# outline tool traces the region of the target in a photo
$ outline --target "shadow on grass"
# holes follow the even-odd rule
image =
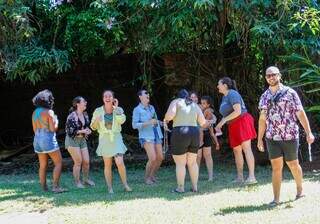
[[[296,200],[289,200],[284,202],[283,202],[279,205],[275,207],[270,207],[269,204],[256,205],[240,206],[230,207],[222,209],[218,212],[213,215],[225,215],[233,213],[245,213],[261,211],[278,209],[280,208],[284,208],[286,209],[294,207],[290,204]]]
[[[199,193],[187,192],[191,187],[190,181],[188,177],[186,179],[186,193],[180,194],[170,192],[176,187],[174,167],[161,168],[159,172],[159,183],[153,186],[143,184],[144,169],[128,169],[128,179],[129,185],[133,188],[133,192],[125,193],[116,171],[114,169],[114,183],[113,183],[115,194],[111,195],[107,193],[106,186],[104,180],[103,172],[92,172],[91,175],[97,186],[83,189],[78,189],[74,187],[72,176],[71,172],[63,173],[61,180],[62,186],[68,188],[68,192],[60,194],[54,194],[50,192],[42,192],[39,186],[36,173],[16,176],[11,176],[4,178],[0,178],[0,202],[6,200],[14,201],[19,200],[31,202],[35,200],[46,200],[54,206],[82,205],[93,202],[102,202],[109,205],[118,201],[124,201],[155,198],[170,201],[181,200],[187,197],[194,197],[207,194],[214,194],[227,189],[232,189],[239,192],[250,192],[259,191],[259,187],[270,183],[271,175],[269,167],[257,167],[256,173],[259,183],[252,186],[241,186],[230,183],[234,177],[235,171],[233,167],[224,165],[217,165],[215,168],[216,179],[212,182],[206,181],[206,170],[203,165],[200,174],[199,182]],[[232,208],[250,212],[254,210],[266,209],[266,206],[259,206]],[[8,190],[13,193],[1,195],[1,190]],[[223,213],[233,212],[229,208],[221,212]],[[48,180],[52,177],[48,176]]]

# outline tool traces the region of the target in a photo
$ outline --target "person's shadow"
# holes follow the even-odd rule
[[[268,204],[256,205],[238,206],[225,208],[221,209],[213,215],[225,215],[230,214],[235,212],[238,213],[248,213],[258,211],[270,210],[278,208],[284,208],[286,209],[294,207],[292,205],[292,203],[296,200],[287,200],[289,201],[282,202],[278,205],[273,207]]]

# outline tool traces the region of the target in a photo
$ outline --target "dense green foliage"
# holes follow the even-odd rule
[[[211,0],[91,0],[56,1],[62,4],[52,5],[51,0],[1,0],[0,9],[0,69],[5,79],[13,80],[17,78],[35,83],[50,73],[61,73],[69,69],[73,65],[90,60],[96,57],[106,57],[122,52],[138,54],[142,67],[142,76],[146,85],[150,86],[152,81],[150,67],[152,59],[165,53],[183,53],[187,55],[191,55],[196,69],[201,69],[201,56],[210,53],[215,55],[218,62],[219,71],[226,72],[226,57],[240,57],[242,75],[263,74],[265,67],[271,64],[279,64],[285,74],[290,74],[291,80],[298,80],[296,84],[303,85],[312,83],[310,93],[319,89],[319,76],[320,28],[319,24],[320,10],[316,0],[259,0],[249,1],[237,0],[233,1]]]

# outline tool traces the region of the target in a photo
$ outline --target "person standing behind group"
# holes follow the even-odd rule
[[[266,71],[265,77],[269,87],[261,96],[259,104],[260,113],[258,135],[258,148],[260,151],[264,151],[263,137],[266,134],[265,138],[268,152],[272,168],[272,180],[274,199],[269,205],[272,206],[277,206],[279,203],[281,183],[282,179],[283,159],[284,158],[295,180],[297,189],[296,200],[304,196],[302,186],[303,176],[301,167],[298,160],[299,138],[299,132],[298,119],[306,132],[306,139],[309,144],[314,143],[314,137],[311,131],[308,119],[306,115],[298,95],[292,88],[285,86],[281,83],[281,74],[278,68],[274,66],[270,66]]]
[[[117,99],[114,98],[114,93],[110,90],[105,90],[103,93],[103,99],[104,105],[100,107],[95,109],[90,126],[92,130],[96,130],[99,134],[99,142],[98,147],[96,152],[98,156],[102,156],[104,161],[104,172],[109,194],[110,193],[114,193],[112,185],[112,161],[114,157],[114,159],[118,169],[120,177],[126,191],[128,192],[132,191],[127,182],[126,169],[123,158],[123,156],[127,150],[126,146],[124,145],[121,133],[121,125],[126,121],[126,117],[122,108],[118,106],[119,103]]]
[[[198,94],[194,91],[190,91],[189,93],[191,101],[199,106],[202,111],[202,106],[203,105],[199,104],[199,101]],[[202,129],[198,123],[199,131],[199,139],[200,143],[199,143],[201,147],[203,144],[203,140],[204,138]]]
[[[74,163],[73,170],[73,174],[76,186],[76,187],[80,188],[84,188],[83,184],[91,186],[95,185],[93,181],[89,179],[89,170],[90,162],[88,149],[86,140],[91,131],[89,127],[90,121],[87,113],[85,112],[87,104],[86,100],[82,96],[78,96],[73,99],[72,103],[72,107],[70,109],[70,113],[67,118],[66,123],[66,130],[65,147],[70,154],[72,158]],[[83,179],[83,183],[81,183],[80,178],[80,173],[82,167]]]
[[[177,193],[181,193],[185,192],[185,184],[186,166],[187,164],[190,177],[192,184],[191,192],[197,192],[198,188],[197,183],[198,183],[199,169],[196,161],[197,157],[197,152],[199,148],[200,144],[199,139],[199,131],[198,124],[204,127],[208,126],[204,116],[200,108],[197,104],[192,102],[189,98],[189,93],[185,89],[181,89],[178,94],[178,98],[174,100],[170,103],[169,107],[165,115],[164,122],[165,127],[169,121],[173,120],[173,128],[171,138],[172,155],[176,165],[176,169],[177,187],[172,191]]]
[[[57,193],[61,193],[67,191],[59,186],[59,182],[61,174],[62,166],[62,158],[58,143],[56,137],[56,132],[58,128],[58,120],[53,110],[54,98],[50,90],[42,90],[31,100],[36,108],[32,115],[32,122],[33,130],[35,134],[33,144],[35,153],[37,153],[40,165],[39,168],[39,177],[41,186],[44,191],[48,190],[46,179],[46,174],[48,163],[48,158],[50,157],[54,163],[53,176],[53,181],[52,192]]]
[[[254,172],[255,166],[255,162],[251,147],[251,140],[256,138],[256,132],[254,126],[254,120],[252,116],[248,113],[245,105],[243,100],[236,87],[235,81],[230,79],[229,77],[225,77],[220,79],[217,87],[220,93],[224,95],[221,102],[219,111],[223,117],[221,121],[216,125],[216,130],[221,130],[222,126],[227,123],[228,127],[229,141],[230,146],[233,150],[233,154],[234,153],[237,171],[237,177],[235,181],[237,183],[244,183],[243,170],[244,160],[243,156],[243,152],[244,152],[248,167],[249,171],[249,175],[244,184],[253,184],[257,183]]]
[[[163,137],[160,126],[155,109],[150,103],[150,98],[149,94],[146,90],[142,90],[137,93],[140,100],[139,105],[134,108],[133,112],[132,123],[132,127],[139,130],[139,141],[141,145],[145,150],[148,157],[148,161],[146,165],[145,178],[145,184],[152,184],[156,182],[156,174],[161,165],[163,159],[162,146],[162,141]]]
[[[208,181],[212,181],[213,179],[213,166],[212,151],[211,153],[212,147],[212,140],[213,140],[216,146],[216,150],[219,150],[220,146],[217,138],[215,134],[214,133],[212,126],[205,128],[201,130],[203,138],[203,144],[201,145],[199,151],[198,149],[197,162],[199,167],[199,169],[201,164],[202,156],[204,157],[208,172]],[[211,107],[212,101],[210,97],[208,96],[204,96],[202,97],[201,98],[201,107],[206,120],[211,121],[212,121],[213,124],[216,123],[216,118]]]

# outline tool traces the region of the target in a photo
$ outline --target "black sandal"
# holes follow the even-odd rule
[[[194,193],[198,193],[198,190],[194,190],[192,187],[190,190],[190,192]]]
[[[305,194],[299,194],[301,195],[296,195],[295,200],[298,200],[306,196]]]
[[[278,206],[279,204],[280,206],[280,203],[275,201],[273,201],[269,203],[268,206],[268,207],[273,208]]]

